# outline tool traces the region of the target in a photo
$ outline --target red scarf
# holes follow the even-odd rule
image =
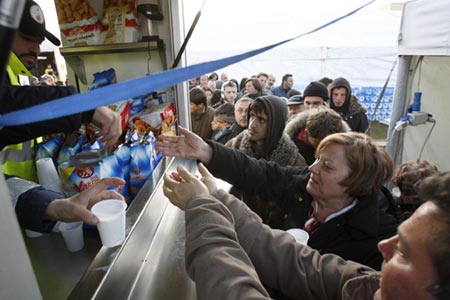
[[[313,147],[313,145],[309,143],[308,138],[308,133],[307,133],[305,128],[301,128],[296,138],[300,141],[309,146]]]
[[[314,234],[319,228],[322,223],[318,220],[316,218],[317,209],[317,205],[315,201],[312,201],[311,206],[312,204],[312,210],[307,221],[305,223],[304,230],[308,232],[310,236]]]

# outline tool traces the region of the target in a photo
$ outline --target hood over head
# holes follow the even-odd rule
[[[352,92],[350,84],[348,80],[342,77],[337,77],[339,78],[334,79],[330,87],[330,108],[331,108],[337,111],[346,112],[349,110],[351,95],[352,97]],[[347,94],[345,102],[343,106],[339,108],[335,106],[332,97],[334,88],[340,88],[342,87],[346,88],[347,92]]]
[[[249,120],[251,111],[253,106],[257,103],[261,103],[264,107],[269,120],[267,128],[268,131],[266,137],[264,145],[264,154],[268,154],[272,152],[276,147],[282,136],[285,128],[288,112],[286,101],[279,97],[271,95],[257,97],[250,105],[247,115],[247,119]]]

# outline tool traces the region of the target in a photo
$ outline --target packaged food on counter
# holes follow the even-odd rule
[[[59,25],[60,26],[63,45],[68,46],[79,46],[96,45],[100,43],[101,39],[101,27],[100,18],[94,9],[90,4],[88,0],[55,0],[56,7]]]
[[[65,140],[64,143],[57,156],[57,164],[60,165],[64,163],[69,162],[71,157],[80,152],[82,146],[85,142],[86,141],[86,137],[85,135],[81,135],[77,132],[74,132],[68,136]]]
[[[126,130],[125,129],[129,121],[131,115],[130,112],[130,105],[129,101],[125,100],[108,105],[109,108],[120,115],[121,119],[121,122],[122,130]]]
[[[162,158],[162,154],[156,150],[156,139],[153,133],[151,132],[143,136],[136,134],[132,134],[132,139],[130,149],[130,161],[129,170],[130,192],[131,196],[135,197],[139,191],[153,172],[159,162]],[[137,141],[132,141],[137,138]]]
[[[110,68],[110,69],[103,71],[94,73],[93,76],[94,78],[89,90],[92,90],[100,88],[117,82],[116,74],[114,68]]]
[[[71,195],[85,190],[93,186],[99,182],[101,178],[100,173],[100,161],[109,155],[105,149],[101,149],[99,150],[89,150],[80,152],[71,157],[70,161],[59,165],[60,172],[64,190],[66,194]]]
[[[141,121],[156,129],[156,136],[160,134],[164,134],[168,135],[172,134],[176,134],[175,130],[175,126],[177,119],[176,114],[175,107],[173,103],[167,103],[165,104],[157,105],[147,108],[131,117],[129,123],[129,127],[131,128],[135,127],[136,122]],[[151,131],[155,132],[154,130]]]
[[[89,90],[94,90],[117,82],[116,75],[114,68],[109,69],[104,71],[94,73],[93,76],[94,78]],[[129,120],[131,112],[130,109],[130,104],[128,100],[124,100],[108,105],[109,108],[115,112],[116,112],[121,116],[121,120],[122,130],[124,130]],[[97,130],[95,127],[93,130]]]
[[[131,156],[130,155],[130,151],[128,147],[122,144],[113,154],[104,158],[100,162],[100,178],[113,177],[117,177],[121,178],[125,181],[125,185],[121,189],[116,191],[123,195],[128,205],[131,203],[132,199],[129,190],[129,168]],[[110,187],[111,189],[115,189],[114,187]]]
[[[102,44],[138,42],[140,39],[140,33],[137,12],[137,0],[104,0],[104,11],[102,19]]]
[[[57,156],[63,144],[65,138],[63,134],[58,134],[46,140],[41,143],[36,144],[34,149],[35,155],[35,161],[36,161],[42,158],[48,158],[56,159]]]

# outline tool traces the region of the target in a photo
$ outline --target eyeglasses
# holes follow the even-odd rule
[[[234,111],[238,113],[240,114],[244,114],[243,113],[247,114],[248,110],[249,109],[238,109]]]

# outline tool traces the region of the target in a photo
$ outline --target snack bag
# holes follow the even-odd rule
[[[63,44],[66,46],[79,46],[96,45],[100,43],[101,33],[101,28],[100,19],[93,7],[89,4],[88,0],[55,0],[55,2],[61,33]]]
[[[93,82],[90,87],[89,90],[93,90],[98,88],[112,84],[117,82],[115,70],[114,68],[110,68],[110,69],[103,71],[94,73],[93,75],[94,79]]]
[[[130,114],[133,115],[141,111],[145,108],[146,103],[152,100],[153,98],[152,93],[150,93],[138,97],[132,98],[129,99],[130,107]]]
[[[152,158],[150,152],[149,145],[138,144],[130,147],[130,154],[131,158],[129,171],[130,185],[130,195],[134,198],[145,183],[153,171],[153,167]]]
[[[131,117],[129,123],[129,127],[136,128],[138,121],[142,121],[149,125],[151,129],[155,136],[158,136],[159,134],[172,135],[176,135],[176,124],[177,118],[175,108],[173,103],[166,104],[154,106],[147,108]]]
[[[123,195],[128,205],[133,201],[129,192],[129,174],[130,152],[127,146],[122,145],[111,155],[103,159],[100,163],[100,178],[111,177],[117,177],[121,178],[125,180],[125,185],[118,192]]]
[[[104,12],[102,20],[102,44],[119,43],[139,42],[140,36],[139,25],[137,15],[137,0],[104,0]]]
[[[150,154],[151,158],[151,161],[153,169],[155,169],[157,165],[162,159],[162,157],[163,157],[161,152],[157,150],[156,143],[157,140],[155,136],[152,132],[150,132],[146,140],[149,146],[148,150]]]
[[[79,134],[75,132],[73,133],[67,137],[61,149],[58,154],[57,159],[57,164],[59,165],[70,160],[70,158],[79,152],[86,139],[86,135],[79,136]]]
[[[64,135],[63,134],[59,134],[54,137],[42,143],[40,143],[35,146],[35,161],[40,160],[38,159],[49,157],[53,159],[57,157],[59,151],[63,143],[64,139]]]
[[[64,191],[70,195],[83,191],[97,184],[100,179],[100,168],[99,164],[102,159],[106,157],[109,153],[104,149],[99,150],[83,151],[71,157],[70,161],[66,162],[59,166],[60,172],[62,178]]]

